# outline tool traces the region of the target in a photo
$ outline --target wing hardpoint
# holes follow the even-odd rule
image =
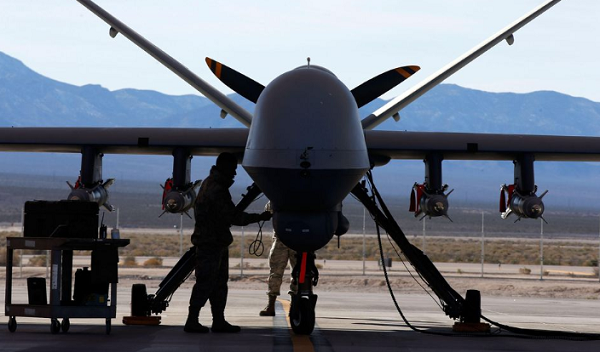
[[[172,155],[174,148],[183,147],[193,155],[216,155],[224,151],[240,154],[244,152],[249,130],[242,128],[212,129],[166,128],[0,128],[0,151],[45,152],[80,153],[83,146],[93,146],[99,153],[110,154],[143,154]]]

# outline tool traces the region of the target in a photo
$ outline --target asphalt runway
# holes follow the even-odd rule
[[[574,341],[551,339],[530,339],[518,338],[504,331],[490,336],[441,336],[428,333],[450,333],[453,321],[445,317],[435,302],[428,295],[396,293],[398,301],[409,321],[428,334],[412,331],[403,323],[388,293],[338,292],[318,292],[317,324],[312,336],[294,335],[285,316],[290,303],[285,295],[277,302],[277,317],[260,317],[258,313],[266,303],[265,291],[237,289],[230,290],[226,315],[229,321],[242,327],[240,334],[190,334],[183,331],[190,289],[184,286],[176,292],[167,311],[163,313],[161,326],[126,326],[121,323],[123,316],[129,315],[130,293],[130,281],[119,284],[117,319],[113,319],[111,335],[106,335],[104,319],[71,319],[71,327],[68,333],[50,334],[50,319],[17,317],[17,331],[11,334],[6,326],[8,317],[0,319],[4,326],[0,331],[0,351],[179,351],[295,351],[558,351],[599,351],[600,341]],[[527,328],[594,333],[600,333],[600,302],[596,300],[565,300],[522,298],[482,297],[483,314],[504,324]],[[13,294],[13,302],[27,296],[25,286],[15,286]],[[211,325],[209,307],[201,312],[200,321],[206,325]]]

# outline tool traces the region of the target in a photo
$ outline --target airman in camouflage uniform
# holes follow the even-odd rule
[[[296,265],[296,252],[284,245],[277,237],[274,232],[272,246],[269,255],[269,262],[270,272],[268,280],[268,290],[267,294],[269,299],[266,307],[260,312],[260,316],[275,316],[275,302],[280,293],[280,288],[282,283],[283,275],[289,261],[292,268]],[[290,292],[297,292],[297,286],[292,281],[290,284]]]
[[[199,323],[198,319],[201,308],[205,305],[206,301],[210,301],[213,320],[211,331],[216,332],[239,332],[241,327],[231,325],[225,320],[224,315],[228,290],[227,286],[228,276],[228,246],[234,241],[230,229],[231,225],[243,226],[261,221],[265,221],[271,219],[271,213],[251,214],[236,211],[229,190],[236,174],[237,160],[233,154],[227,153],[221,153],[217,159],[216,165],[211,168],[210,174],[203,182],[195,202],[195,227],[191,239],[196,249],[196,263],[195,270],[196,282],[192,290],[188,317],[184,328],[185,332],[207,333],[209,329]]]

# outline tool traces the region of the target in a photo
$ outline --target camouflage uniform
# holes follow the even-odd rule
[[[269,262],[270,272],[268,280],[268,305],[258,314],[261,316],[275,316],[275,302],[280,293],[280,288],[282,283],[283,275],[289,261],[293,269],[296,263],[296,252],[284,245],[277,237],[274,232],[272,246],[269,255]],[[290,282],[290,291],[295,293],[297,290],[297,286]]]
[[[296,252],[285,246],[277,237],[275,233],[273,236],[273,243],[269,255],[269,262],[270,272],[268,280],[268,290],[267,294],[270,296],[279,296],[284,272],[287,266],[289,260],[292,270],[296,263]],[[290,291],[296,292],[297,286],[290,282]]]
[[[217,159],[217,166],[213,166],[208,177],[203,181],[194,205],[195,215],[195,229],[190,239],[196,248],[196,263],[195,270],[196,282],[192,290],[190,301],[190,312],[188,318],[190,332],[206,332],[207,329],[197,323],[200,309],[205,305],[207,300],[210,301],[213,320],[213,331],[215,331],[215,324],[228,328],[224,318],[224,312],[227,300],[228,262],[228,246],[234,241],[230,229],[231,225],[244,226],[248,224],[270,219],[270,213],[256,214],[250,214],[236,211],[229,190],[235,175],[235,164],[225,172],[219,166],[219,159]],[[239,332],[239,326],[236,331],[218,331],[221,332]]]

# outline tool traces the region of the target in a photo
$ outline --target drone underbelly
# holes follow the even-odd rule
[[[276,210],[296,210],[305,211],[328,210],[340,203],[363,176],[368,169],[368,159],[366,150],[347,150],[301,149],[295,150],[287,149],[283,150],[271,149],[247,149],[244,158],[243,166],[251,177],[269,199]]]
[[[288,169],[257,167],[245,167],[248,173],[269,199],[274,212],[273,221],[273,227],[279,238],[285,245],[297,251],[314,251],[325,246],[339,229],[343,217],[341,213],[341,203],[351,190],[364,175],[367,169]]]
[[[365,173],[366,169],[332,169],[326,170],[261,168],[245,167],[248,173],[272,203],[275,210],[296,211],[315,211],[330,210],[339,204],[348,194]]]

